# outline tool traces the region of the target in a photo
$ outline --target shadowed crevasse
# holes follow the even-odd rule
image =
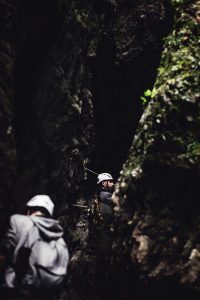
[[[163,38],[170,29],[172,13],[169,1],[137,1],[131,4],[124,1],[120,1],[109,5],[107,0],[107,9],[104,13],[104,22],[98,37],[94,42],[96,48],[89,59],[89,63],[92,75],[92,88],[94,108],[94,120],[97,144],[97,159],[95,167],[99,172],[106,170],[112,172],[116,179],[126,158],[143,109],[142,103],[140,99],[146,89],[151,89],[154,83],[156,76],[163,44]],[[103,14],[101,5],[96,12]]]

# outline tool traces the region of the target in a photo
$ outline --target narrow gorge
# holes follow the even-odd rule
[[[196,0],[106,0],[99,1],[61,0],[26,1],[22,0],[0,0],[0,91],[1,119],[0,166],[1,173],[0,192],[1,236],[5,230],[10,214],[23,211],[26,201],[36,194],[49,194],[55,204],[56,214],[63,226],[71,257],[67,282],[60,300],[97,300],[112,299],[127,300],[131,299],[144,300],[151,298],[157,300],[199,299],[200,249],[199,224],[199,167],[200,153],[199,134],[200,130],[199,115],[199,42],[200,2]],[[90,223],[86,209],[80,209],[73,204],[89,205],[96,189],[96,176],[86,170],[85,166],[98,173],[110,172],[117,182],[113,200],[120,202],[120,208],[116,207],[113,214],[113,253],[101,283],[97,282],[99,267],[101,260],[92,247],[89,231]]]

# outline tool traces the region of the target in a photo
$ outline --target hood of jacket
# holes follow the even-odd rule
[[[32,216],[30,217],[34,224],[38,229],[43,237],[50,240],[53,239],[57,239],[63,236],[63,230],[61,226],[57,220],[50,218],[43,217],[37,216]]]

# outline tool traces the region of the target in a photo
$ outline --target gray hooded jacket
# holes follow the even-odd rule
[[[47,287],[49,288],[57,286],[62,282],[67,272],[67,267],[69,259],[69,255],[67,247],[62,237],[63,235],[63,231],[57,220],[36,216],[26,216],[17,214],[12,216],[11,215],[9,228],[7,232],[5,244],[9,258],[5,273],[4,287],[17,288],[21,286],[29,286],[39,288]]]

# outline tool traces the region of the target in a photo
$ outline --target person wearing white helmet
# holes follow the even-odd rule
[[[97,194],[95,200],[95,205],[94,214],[93,218],[95,218],[94,226],[91,229],[92,238],[91,242],[98,256],[97,268],[98,272],[97,277],[97,288],[100,293],[104,293],[104,289],[100,282],[104,282],[105,286],[107,281],[105,278],[106,271],[112,255],[113,232],[112,228],[113,218],[114,204],[112,200],[112,196],[114,189],[114,181],[112,175],[109,173],[104,172],[99,174],[97,178],[97,187],[98,185]],[[104,294],[102,294],[102,298],[104,298]]]
[[[112,217],[113,213],[113,207],[112,196],[114,189],[114,184],[112,175],[108,173],[100,173],[97,178],[98,191],[97,192],[97,197],[99,200],[99,210],[102,217],[104,221],[104,223],[109,223]]]
[[[51,217],[53,216],[54,206],[54,204],[48,195],[36,195],[28,201],[26,205],[27,209],[27,214],[30,215],[30,214],[37,215],[45,215]]]
[[[20,299],[26,295],[25,299],[53,299],[60,288],[66,276],[69,257],[68,249],[63,238],[63,230],[58,221],[52,218],[54,210],[54,203],[48,195],[36,195],[26,203],[27,215],[16,214],[11,216],[10,223],[3,242],[0,253],[6,256],[6,265],[4,274],[3,287],[1,294],[1,299]]]
[[[114,180],[111,174],[109,173],[100,173],[97,178],[97,183],[100,188],[109,189],[113,189],[114,187]]]
[[[108,188],[112,188],[114,187],[113,178],[111,174],[107,173],[102,173],[98,175],[97,179],[97,183],[98,185],[100,184],[104,187]]]

